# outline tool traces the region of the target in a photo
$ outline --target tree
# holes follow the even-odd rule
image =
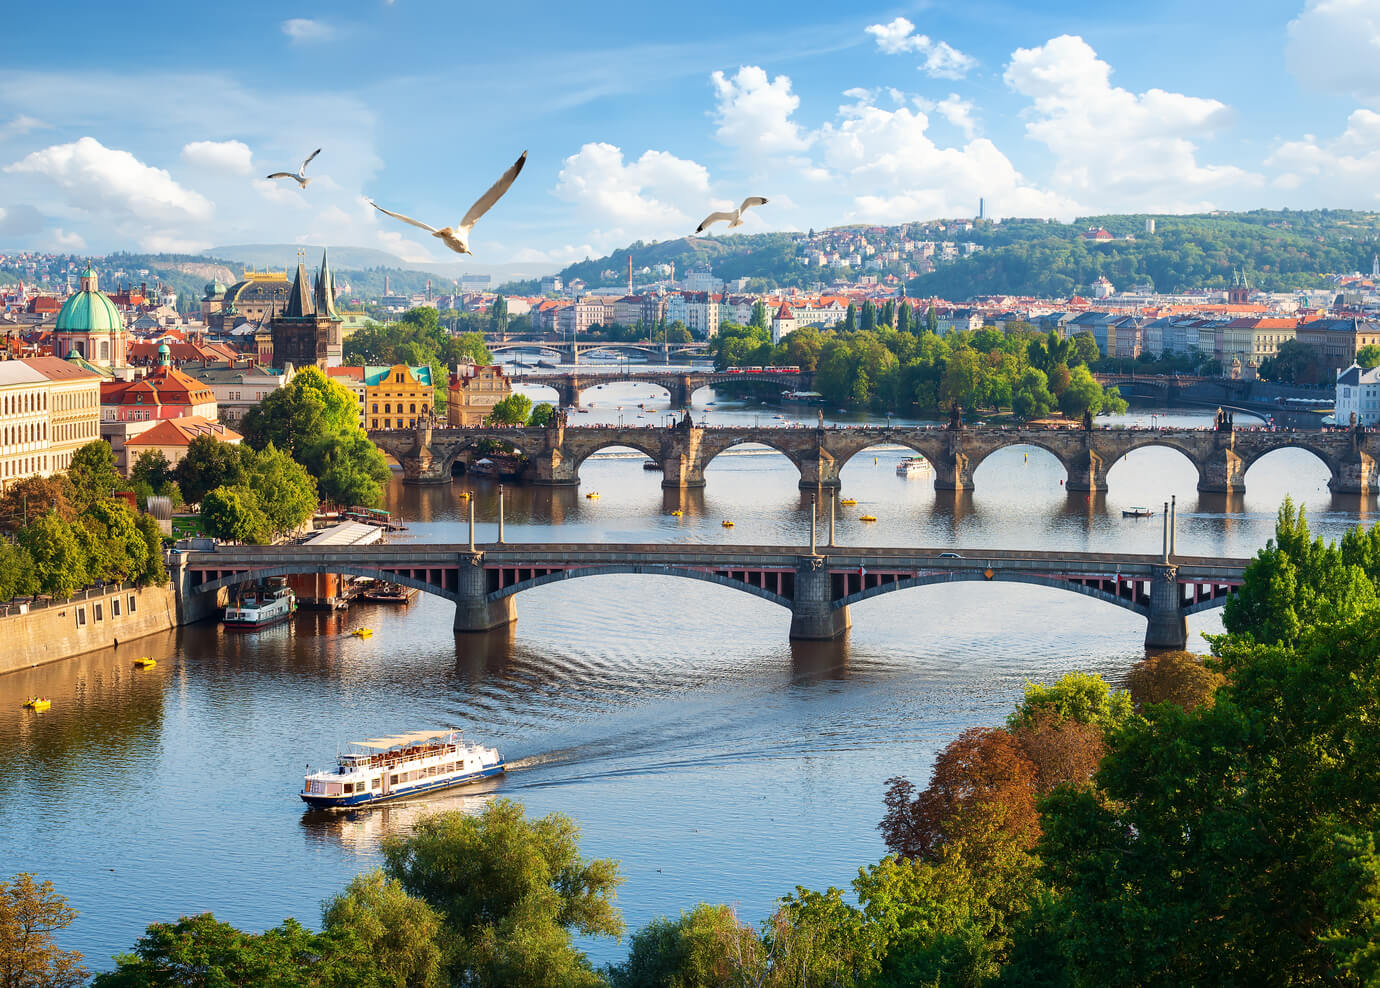
[[[519,392],[514,392],[495,404],[486,419],[487,424],[521,426],[527,423],[532,410],[532,401],[528,396]]]
[[[897,306],[896,317],[896,328],[899,333],[908,333],[912,332],[911,322],[914,314],[912,307],[909,301],[903,299]]]
[[[761,941],[750,928],[742,925],[730,907],[701,903],[674,920],[656,918],[632,935],[626,960],[607,969],[605,973],[613,988],[711,988],[738,983],[734,976],[749,966],[758,977],[764,974]]]
[[[244,484],[246,459],[250,449],[224,442],[208,435],[198,435],[191,440],[186,454],[175,469],[174,474],[182,494],[188,504],[199,504],[206,493],[218,487],[232,487]]]
[[[324,462],[326,449],[339,438],[359,432],[359,412],[355,397],[343,384],[329,378],[317,366],[298,370],[289,384],[273,392],[246,414],[242,429],[246,442],[258,451],[271,443],[305,466],[316,476]],[[191,497],[183,483],[184,496]]]
[[[548,403],[542,403],[535,406],[530,413],[527,424],[532,427],[540,427],[545,428],[553,425],[556,417],[555,409]]]
[[[1027,683],[1022,701],[1008,718],[1007,726],[1014,730],[1044,711],[1050,711],[1060,720],[1072,720],[1082,723],[1095,724],[1107,732],[1121,728],[1133,714],[1131,695],[1124,691],[1113,691],[1102,677],[1095,674],[1073,672],[1065,675],[1052,685]]]
[[[357,941],[363,953],[371,958],[383,976],[379,983],[404,988],[437,988],[443,984],[442,916],[426,902],[408,895],[397,880],[389,878],[377,869],[355,877],[343,892],[323,907],[324,932],[345,934]]]
[[[1012,400],[1012,411],[1018,417],[1024,419],[1041,418],[1049,414],[1057,401],[1049,389],[1046,374],[1032,366],[1024,371],[1016,387]]]
[[[1380,345],[1372,343],[1362,347],[1356,352],[1355,361],[1365,370],[1370,370],[1380,365]]]
[[[68,600],[75,591],[87,585],[90,581],[86,551],[71,526],[54,511],[49,511],[33,521],[18,533],[19,543],[33,560],[39,591]]]
[[[937,310],[932,301],[927,309],[925,325],[926,332],[933,334],[938,334],[939,324]]]
[[[865,300],[861,309],[860,326],[861,331],[868,332],[872,332],[876,330],[877,326],[877,313],[875,305],[871,300]]]
[[[66,898],[56,892],[51,882],[36,883],[32,874],[20,872],[9,882],[0,881],[0,988],[66,988],[82,984],[90,973],[82,966],[82,955],[78,952],[59,949],[54,935],[67,928],[77,918],[77,912],[68,905]]]
[[[768,318],[766,308],[760,297],[754,303],[751,316],[750,325],[757,328],[764,329],[768,328]]]
[[[408,894],[424,899],[444,915],[453,939],[450,967],[451,982],[480,986],[521,985],[537,988],[599,984],[599,979],[584,955],[573,945],[572,934],[618,936],[624,927],[610,899],[621,881],[615,861],[582,858],[578,848],[578,830],[573,822],[559,813],[528,821],[520,805],[501,798],[488,804],[478,816],[449,812],[423,818],[408,836],[386,838],[383,849],[386,873],[399,880]]]
[[[126,483],[115,467],[113,453],[109,444],[99,439],[83,446],[74,452],[66,475],[71,485],[73,505],[79,512],[99,500],[109,498],[115,490],[126,489]]]
[[[1071,369],[1079,365],[1089,365],[1094,364],[1101,359],[1101,352],[1092,333],[1082,332],[1071,337],[1073,347],[1067,362]]]
[[[1035,788],[1038,795],[1044,795],[1061,785],[1085,786],[1096,772],[1105,751],[1103,728],[1097,724],[1061,716],[1053,708],[1041,708],[1012,731],[1024,754],[1036,768]]]
[[[245,487],[254,494],[259,508],[263,513],[271,536],[278,537],[294,532],[312,517],[318,505],[317,483],[305,468],[271,444],[253,456],[247,471]]]
[[[858,326],[857,317],[857,309],[855,303],[850,301],[846,309],[843,330],[846,333],[851,333],[857,330]]]
[[[339,438],[325,450],[321,473],[317,473],[319,495],[326,500],[337,505],[353,505],[374,506],[382,501],[383,485],[389,480],[391,473],[383,454],[363,432],[358,431]]]
[[[79,524],[93,536],[94,545],[87,549],[89,581],[100,579],[112,582],[122,582],[128,580],[146,581],[152,570],[151,549],[139,527],[135,513],[123,502],[107,500],[94,503],[83,515]],[[161,557],[161,544],[155,551]]]
[[[1226,681],[1220,673],[1207,667],[1200,657],[1189,652],[1174,651],[1157,653],[1135,664],[1126,678],[1128,689],[1138,709],[1150,704],[1169,702],[1187,711],[1214,702],[1215,692]]]
[[[483,334],[478,332],[466,332],[450,338],[444,354],[447,364],[455,364],[467,359],[478,365],[492,365],[492,355],[485,342]]]
[[[253,491],[243,487],[228,487],[222,486],[208,493],[201,501],[201,514],[203,527],[208,534],[222,540],[252,544],[262,544],[268,542],[270,537],[270,525]]]
[[[8,601],[16,597],[33,595],[39,591],[39,582],[34,560],[23,546],[6,541],[0,541],[0,602]]]
[[[938,860],[946,843],[964,836],[971,818],[963,817],[968,809],[999,821],[998,826],[1016,837],[1025,846],[1032,846],[1040,828],[1035,808],[1036,769],[1011,733],[1000,729],[970,728],[944,749],[936,760],[928,788],[916,795],[913,784],[901,777],[889,779],[885,800],[887,812],[879,826],[888,849],[904,857]]]
[[[1281,343],[1276,353],[1262,361],[1259,370],[1260,376],[1268,380],[1289,384],[1307,385],[1317,382],[1320,375],[1317,353],[1312,346],[1302,341],[1291,339]],[[1375,348],[1378,363],[1380,361],[1380,348]],[[1359,351],[1356,357],[1359,363],[1361,355]]]
[[[30,477],[19,480],[9,486],[0,498],[0,531],[12,534],[45,512],[53,509],[63,521],[72,521],[77,515],[70,502],[71,487],[65,476],[58,475],[50,477]]]
[[[490,311],[492,331],[498,333],[506,333],[508,325],[508,309],[506,297],[500,293],[495,298]]]
[[[1080,364],[1071,369],[1069,383],[1058,399],[1060,410],[1066,415],[1072,417],[1081,417],[1085,411],[1096,415],[1102,410],[1106,399],[1104,389],[1093,377],[1085,364]]]
[[[134,483],[145,483],[155,493],[162,493],[164,488],[174,480],[174,470],[161,449],[148,449],[139,455],[130,471],[130,481]]]

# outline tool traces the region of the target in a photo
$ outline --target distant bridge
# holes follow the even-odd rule
[[[669,363],[672,357],[689,357],[702,356],[708,354],[708,344],[704,342],[674,343],[648,341],[628,342],[588,340],[581,341],[555,337],[536,337],[524,339],[510,335],[486,334],[486,345],[493,354],[518,350],[542,350],[556,354],[571,363],[578,364],[580,356],[597,351],[610,351],[659,359],[664,363]]]
[[[658,371],[653,368],[637,368],[610,374],[582,372],[524,374],[514,379],[524,384],[546,386],[556,390],[560,407],[580,406],[583,393],[592,388],[614,383],[637,383],[654,385],[668,391],[671,408],[678,410],[690,408],[693,394],[703,388],[724,385],[764,385],[781,390],[807,390],[812,386],[813,374],[796,372],[792,373],[768,369],[758,370],[735,369],[698,371]]]
[[[799,471],[799,487],[808,490],[840,487],[840,471],[853,456],[881,443],[908,448],[931,462],[936,490],[971,491],[975,469],[996,450],[1021,445],[1043,448],[1057,458],[1067,473],[1066,488],[1071,493],[1106,492],[1108,472],[1115,463],[1138,448],[1163,447],[1181,452],[1196,468],[1200,493],[1243,493],[1247,468],[1266,454],[1285,448],[1306,450],[1327,467],[1333,493],[1368,494],[1378,490],[1380,442],[1375,433],[1345,430],[1296,432],[1240,429],[1047,429],[1024,427],[794,427],[698,426],[685,419],[677,426],[607,427],[554,424],[548,428],[436,428],[424,422],[414,429],[370,432],[370,439],[401,463],[408,483],[449,483],[453,465],[474,454],[484,441],[498,441],[527,457],[526,481],[542,485],[577,485],[581,464],[595,452],[610,447],[628,447],[643,453],[661,466],[663,488],[703,487],[705,467],[721,452],[741,444],[761,444],[783,453]]]
[[[1146,647],[1183,649],[1187,641],[1186,616],[1223,604],[1239,585],[1248,560],[1104,553],[978,549],[810,547],[661,544],[503,544],[418,545],[230,547],[180,554],[177,570],[184,582],[180,592],[197,598],[248,581],[298,574],[331,573],[384,579],[455,602],[455,632],[483,632],[516,621],[515,596],[525,590],[582,577],[618,574],[670,576],[707,582],[756,596],[791,610],[791,638],[825,640],[841,636],[851,625],[849,606],[894,591],[953,582],[1016,582],[1065,590],[1120,606],[1147,618]]]

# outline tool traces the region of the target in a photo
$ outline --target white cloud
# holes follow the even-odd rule
[[[865,30],[874,37],[880,50],[887,54],[918,53],[924,57],[918,68],[932,77],[959,79],[977,65],[977,59],[960,51],[944,41],[934,41],[927,35],[915,33],[915,25],[905,17],[898,16],[887,24],[876,24],[868,26]]]
[[[335,27],[322,21],[306,18],[291,18],[281,22],[281,30],[295,44],[306,44],[324,42],[334,39],[339,34]]]
[[[658,239],[688,234],[699,220],[691,215],[702,211],[709,200],[709,173],[702,165],[664,151],[647,150],[637,160],[625,164],[623,151],[612,144],[591,142],[564,160],[554,191],[557,196],[577,206],[585,220],[603,230],[597,240],[615,242],[620,235],[629,239]]]
[[[731,78],[720,71],[713,72],[711,79],[716,98],[714,117],[718,125],[716,137],[725,144],[753,155],[788,153],[805,149],[810,142],[791,117],[801,100],[791,91],[792,84],[789,76],[779,75],[772,79],[759,66],[745,65]]]
[[[1152,89],[1138,95],[1110,84],[1111,69],[1081,37],[1063,35],[1035,48],[1015,50],[1003,76],[1008,87],[1032,100],[1025,135],[1047,147],[1055,157],[1052,184],[1090,209],[1185,211],[1211,206],[1211,195],[1261,183],[1261,177],[1234,166],[1199,164],[1193,137],[1209,137],[1232,121],[1231,110],[1220,101]]]
[[[922,99],[915,99],[915,106],[928,113],[932,112],[937,113],[951,125],[959,130],[969,141],[978,133],[978,126],[974,116],[975,105],[970,101],[961,99],[957,94],[951,93],[946,97],[937,101]]]
[[[1271,182],[1275,187],[1286,190],[1301,190],[1298,196],[1309,204],[1327,205],[1341,200],[1373,206],[1380,197],[1380,113],[1360,107],[1350,115],[1345,131],[1333,140],[1321,140],[1310,133],[1300,139],[1281,143],[1266,161],[1266,166],[1281,169]]]
[[[23,136],[36,129],[44,129],[50,126],[37,118],[21,113],[0,127],[0,141],[13,137]]]
[[[999,215],[1036,216],[1071,216],[1078,210],[1074,202],[1031,185],[989,140],[978,138],[961,147],[940,147],[928,134],[929,118],[923,111],[902,107],[892,110],[879,107],[869,98],[839,108],[837,122],[826,124],[818,133],[818,145],[829,168],[840,177],[840,187],[852,195],[851,218],[894,223],[916,218],[976,214],[978,197],[986,196]]]
[[[1311,88],[1350,93],[1369,100],[1380,98],[1380,5],[1373,0],[1308,0],[1303,11],[1287,26],[1286,61],[1292,74],[1304,85]]]
[[[245,143],[235,140],[217,142],[213,141],[198,141],[189,143],[184,146],[181,153],[183,160],[195,167],[241,175],[250,174],[252,167],[252,152]]]
[[[138,218],[153,222],[205,221],[211,218],[214,208],[209,200],[177,183],[167,171],[144,164],[129,152],[106,147],[92,137],[84,137],[75,142],[46,148],[5,167],[5,173],[44,176],[61,189],[68,204],[89,213]]]
[[[547,264],[563,266],[598,256],[603,252],[588,244],[576,246],[572,245],[564,245],[547,249],[521,248],[514,252],[512,260],[518,263]]]
[[[59,247],[66,250],[79,250],[86,248],[86,241],[82,236],[74,232],[67,232],[59,228],[55,228],[52,234],[52,240]]]

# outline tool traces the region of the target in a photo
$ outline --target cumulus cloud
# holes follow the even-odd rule
[[[809,145],[809,139],[791,117],[801,101],[793,91],[789,76],[779,75],[772,80],[760,66],[741,66],[732,78],[717,70],[710,76],[716,99],[714,118],[718,125],[716,136],[722,143],[754,155],[781,154],[803,150]]]
[[[1332,140],[1323,140],[1310,134],[1296,140],[1281,143],[1266,160],[1266,165],[1280,170],[1272,181],[1278,189],[1301,190],[1298,194],[1309,204],[1323,205],[1342,200],[1374,204],[1380,197],[1380,113],[1361,107],[1352,113],[1342,134]]]
[[[601,142],[584,144],[578,152],[564,159],[554,194],[578,207],[591,223],[604,228],[603,237],[658,238],[687,234],[698,220],[690,217],[708,200],[709,174],[705,166],[660,150],[646,150],[637,160],[625,163],[623,150],[614,145]]]
[[[182,149],[181,156],[188,164],[198,168],[240,175],[248,175],[252,168],[252,152],[245,143],[235,140],[228,141],[199,141],[186,144]]]
[[[308,18],[291,18],[281,22],[281,30],[295,44],[306,44],[323,42],[334,39],[338,33],[335,27],[325,22]]]
[[[1200,164],[1193,138],[1208,138],[1232,121],[1231,109],[1217,100],[1152,89],[1138,95],[1110,83],[1111,69],[1080,36],[1062,35],[1034,48],[1015,50],[1003,76],[1008,87],[1031,100],[1025,132],[1028,137],[1048,147],[1055,158],[1053,184],[1091,209],[1186,211],[1211,205],[1211,194],[1262,183],[1260,177],[1235,166]]]
[[[966,75],[977,63],[976,59],[962,52],[945,42],[932,40],[929,36],[915,32],[915,25],[905,17],[899,16],[888,23],[870,25],[865,30],[874,37],[880,50],[888,54],[917,53],[923,57],[918,69],[933,77],[958,79]]]
[[[821,127],[817,140],[825,162],[852,196],[852,219],[895,223],[918,217],[975,214],[978,197],[985,196],[1003,215],[1070,216],[1078,210],[1072,201],[1036,187],[1022,176],[1007,157],[989,140],[977,138],[960,147],[938,145],[928,134],[930,119],[924,111],[907,107],[888,109],[877,106],[870,96],[839,108],[836,121]]]
[[[951,93],[939,101],[917,100],[916,105],[923,111],[937,113],[946,121],[961,132],[969,141],[977,134],[978,126],[974,116],[975,107],[972,101],[962,99],[956,93]]]
[[[4,172],[11,174],[43,176],[60,188],[68,204],[89,213],[141,218],[154,222],[208,220],[214,212],[211,202],[196,192],[180,186],[166,170],[146,165],[129,152],[106,147],[92,137],[84,137],[75,142],[47,147],[5,167]]]
[[[1302,84],[1311,88],[1350,93],[1372,101],[1380,99],[1380,5],[1373,0],[1308,0],[1303,11],[1287,26],[1286,61],[1291,72]]]
[[[87,246],[85,239],[78,233],[65,231],[60,228],[54,228],[52,235],[52,240],[57,247],[64,250],[81,250]]]

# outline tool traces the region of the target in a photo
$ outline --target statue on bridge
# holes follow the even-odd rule
[[[952,401],[950,408],[950,418],[948,426],[949,430],[956,431],[962,429],[963,425],[962,418],[962,406],[956,401]]]
[[[1090,409],[1085,409],[1082,418],[1082,427],[1084,431],[1089,432],[1093,431],[1093,416]]]
[[[1233,414],[1219,407],[1216,413],[1215,430],[1220,432],[1225,431],[1229,432],[1233,430]]]
[[[688,431],[692,429],[694,424],[690,410],[686,408],[678,425],[680,429]]]

